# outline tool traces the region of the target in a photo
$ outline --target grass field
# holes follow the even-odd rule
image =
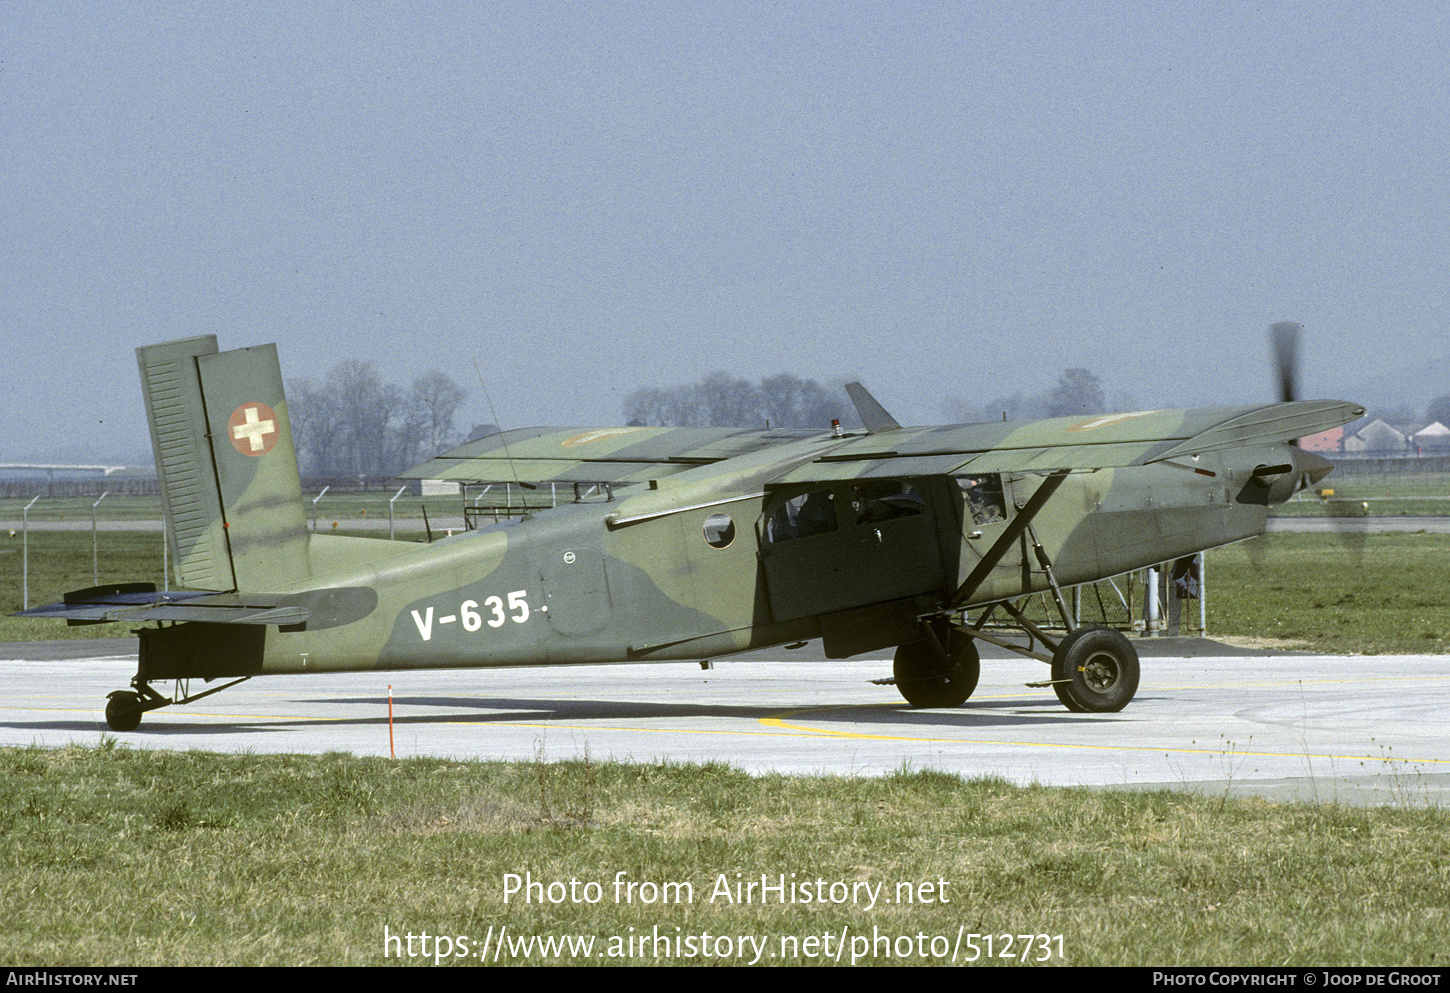
[[[1422,533],[1370,534],[1350,547],[1331,534],[1279,534],[1208,553],[1206,570],[1210,637],[1276,639],[1324,654],[1435,654],[1450,651],[1450,611],[1446,608],[1445,577],[1450,568],[1450,535]]]
[[[93,585],[93,577],[100,583],[121,582],[155,582],[161,588],[164,577],[161,532],[102,531],[96,535],[94,556],[91,532],[32,529],[28,534],[29,604],[33,607],[60,601],[65,592]],[[0,641],[47,640],[57,638],[121,637],[129,633],[130,627],[121,623],[72,627],[59,622],[0,616]],[[24,601],[23,565],[26,555],[22,535],[0,536],[0,610],[6,615],[21,609]]]
[[[1019,965],[1442,965],[1450,903],[1450,813],[1416,807],[1412,791],[1397,809],[1283,805],[1172,793],[1048,789],[920,771],[875,778],[750,776],[723,766],[513,763],[208,754],[134,750],[108,743],[97,749],[0,749],[0,959],[6,964],[248,965],[433,963],[476,964],[480,956],[510,963],[817,963],[917,965],[952,961]],[[534,942],[570,936],[593,945],[545,948]]]
[[[1340,473],[1332,475],[1313,491],[1305,491],[1273,510],[1273,516],[1370,516],[1393,517],[1403,516],[1438,517],[1450,515],[1450,475],[1442,473],[1398,474],[1382,473]]]

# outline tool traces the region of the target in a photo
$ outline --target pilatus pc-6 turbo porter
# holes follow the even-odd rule
[[[145,711],[190,702],[251,677],[270,674],[714,659],[749,650],[819,639],[831,659],[894,648],[894,683],[912,707],[958,707],[972,694],[980,674],[977,640],[1006,641],[984,621],[997,608],[1023,626],[1028,642],[1015,650],[1051,664],[1051,688],[1071,711],[1118,712],[1136,693],[1140,664],[1130,641],[1112,629],[1073,626],[1061,590],[1262,534],[1268,509],[1328,473],[1332,465],[1292,441],[1361,417],[1363,409],[1345,402],[1309,401],[919,428],[903,428],[858,383],[847,387],[865,428],[853,431],[662,428],[549,428],[514,430],[463,445],[408,472],[408,478],[572,484],[575,501],[425,544],[309,533],[275,345],[221,352],[209,336],[140,348],[138,356],[179,591],[131,583],[81,590],[26,616],[140,624],[139,668],[129,687],[109,694],[106,719],[115,731],[135,729]],[[1068,634],[1051,638],[1021,615],[1014,602],[1039,590],[1053,593]],[[193,681],[228,681],[193,694]]]

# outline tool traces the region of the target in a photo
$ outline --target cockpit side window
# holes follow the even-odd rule
[[[781,542],[836,531],[838,526],[833,492],[829,490],[818,490],[796,496],[785,502],[772,513],[766,524],[766,540],[770,542]]]
[[[956,477],[965,499],[967,512],[973,523],[978,525],[995,523],[1006,520],[1005,510],[1006,505],[1000,473],[986,475],[962,476]]]
[[[851,498],[857,524],[869,524],[917,515],[925,512],[926,504],[923,495],[911,484],[898,480],[885,479],[867,481],[852,487]]]

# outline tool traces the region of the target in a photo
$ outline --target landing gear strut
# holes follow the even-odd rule
[[[1049,663],[1053,674],[1049,683],[1027,683],[1031,688],[1051,685],[1062,703],[1074,712],[1112,713],[1122,710],[1133,698],[1139,682],[1139,656],[1126,637],[1113,629],[1078,627],[1067,604],[1048,553],[1036,535],[1032,520],[1063,482],[1070,470],[1060,469],[1047,476],[994,541],[958,589],[949,606],[963,610],[996,567],[1019,541],[1030,542],[1032,556],[1069,634],[1059,641],[1028,619],[1010,599],[988,604],[973,626],[955,629],[966,639],[980,639],[1019,654]],[[1027,637],[1025,646],[983,630],[996,607],[1003,608]],[[1031,565],[1025,543],[1022,554],[1024,575]],[[1051,654],[1035,649],[1039,640]],[[896,662],[901,667],[901,649]]]

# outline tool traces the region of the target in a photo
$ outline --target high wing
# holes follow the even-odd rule
[[[839,436],[799,429],[609,428],[552,428],[515,430],[465,444],[404,473],[401,478],[445,479],[466,482],[548,482],[623,483],[651,481],[814,438],[823,443],[814,454],[767,481],[778,484],[883,476],[915,476],[974,472],[1085,470],[1146,464],[1243,446],[1282,442],[1327,430],[1363,416],[1362,406],[1329,400],[1068,417],[1025,422],[990,422],[942,427],[900,428],[864,389],[859,392],[882,415],[862,418],[878,429]]]
[[[466,443],[399,475],[405,479],[437,479],[463,482],[580,483],[625,483],[651,480],[811,437],[818,431],[794,429],[687,428],[669,427],[562,428],[549,427],[512,430]]]
[[[1363,416],[1363,407],[1339,401],[1300,401],[1296,403],[1153,411],[1060,418],[1026,422],[986,423],[882,432],[852,441],[776,480],[781,483],[822,481],[844,477],[899,476],[1017,471],[1045,472],[1143,465],[1237,447],[1284,442],[1324,431]]]

